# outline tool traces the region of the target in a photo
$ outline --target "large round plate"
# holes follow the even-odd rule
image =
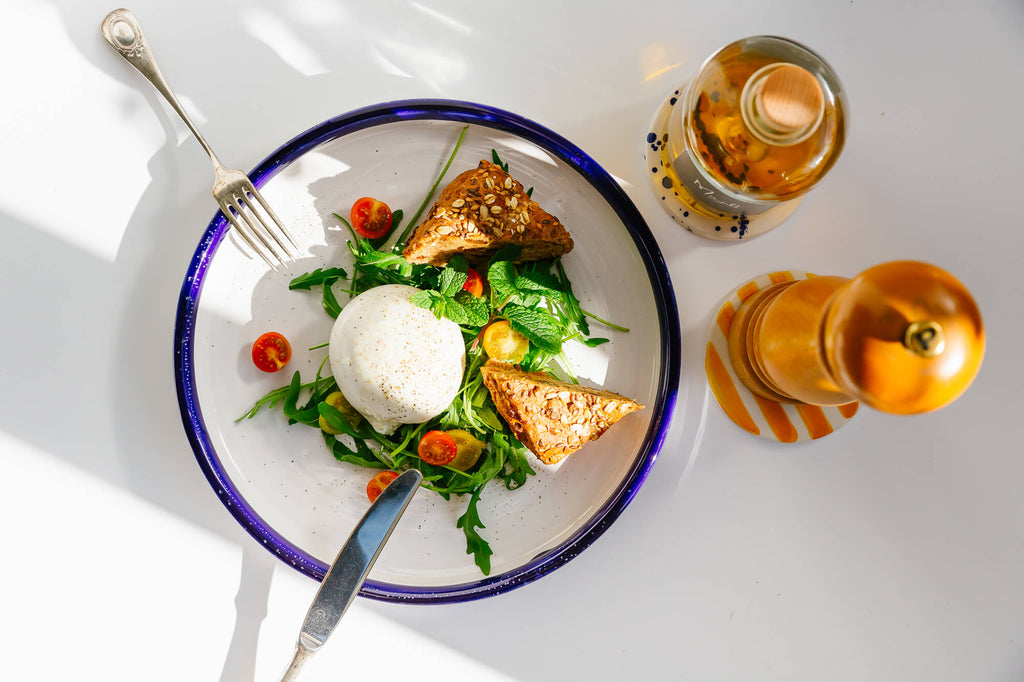
[[[446,101],[404,101],[366,108],[326,121],[283,145],[249,175],[307,251],[279,273],[239,249],[219,212],[209,225],[190,265],[181,292],[175,334],[177,385],[183,422],[201,468],[222,502],[252,536],[294,568],[319,581],[368,504],[364,493],[369,471],[334,460],[316,429],[287,425],[279,411],[264,411],[251,420],[236,421],[262,394],[287,382],[294,369],[310,381],[327,351],[307,349],[327,341],[332,321],[323,311],[317,295],[286,288],[291,277],[318,267],[351,264],[346,231],[331,213],[345,213],[358,196],[376,196],[412,216],[466,125],[469,131],[445,181],[498,151],[518,181],[535,188],[533,197],[568,226],[577,247],[562,260],[584,309],[631,329],[627,334],[595,325],[591,331],[612,341],[591,350],[575,343],[567,350],[581,381],[631,396],[647,406],[619,422],[601,438],[553,468],[534,461],[536,473],[523,488],[511,492],[495,482],[485,490],[479,509],[493,553],[491,575],[481,575],[455,522],[465,509],[466,499],[445,500],[425,489],[417,494],[361,590],[363,596],[394,601],[449,602],[489,596],[523,585],[568,562],[599,537],[626,507],[647,476],[662,445],[675,402],[680,364],[680,341],[676,307],[667,270],[653,238],[638,211],[606,171],[573,144],[541,126],[510,113],[478,105]],[[268,375],[256,370],[248,356],[252,340],[265,330],[279,330],[290,339],[296,355],[284,373]]]

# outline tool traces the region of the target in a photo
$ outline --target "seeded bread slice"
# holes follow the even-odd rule
[[[472,262],[485,260],[504,245],[515,244],[523,250],[518,262],[546,259],[568,253],[573,247],[573,240],[558,219],[543,209],[525,193],[522,185],[493,163],[482,160],[477,168],[462,173],[447,186],[429,212],[425,221],[415,229],[402,254],[409,262],[445,265],[456,254],[463,254]]]
[[[643,405],[616,393],[555,380],[542,373],[527,373],[507,364],[489,360],[481,369],[484,381],[500,414],[509,425],[517,439],[547,464],[554,464],[583,447],[586,443],[599,437],[613,424],[629,413],[641,409]]]

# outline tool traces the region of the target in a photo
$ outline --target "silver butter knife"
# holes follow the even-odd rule
[[[334,630],[356,596],[368,573],[422,481],[422,474],[415,470],[408,470],[399,476],[386,487],[356,526],[327,573],[308,611],[297,642],[293,660],[281,678],[281,682],[294,681],[304,662],[323,645]]]

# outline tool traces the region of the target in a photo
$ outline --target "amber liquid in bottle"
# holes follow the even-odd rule
[[[790,144],[778,144],[757,134],[748,123],[751,115],[749,104],[745,121],[742,97],[744,87],[754,74],[778,59],[736,47],[724,50],[707,67],[689,100],[691,108],[687,113],[686,131],[688,143],[696,160],[707,174],[724,187],[752,199],[782,201],[800,196],[821,179],[838,156],[836,147],[842,144],[843,126],[842,111],[826,98],[822,119],[815,129],[801,140]]]

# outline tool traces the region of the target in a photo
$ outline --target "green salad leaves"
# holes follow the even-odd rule
[[[327,352],[314,379],[305,383],[296,371],[289,384],[267,393],[238,419],[251,419],[263,410],[279,410],[290,424],[301,424],[321,430],[325,444],[337,460],[368,469],[420,470],[424,477],[423,486],[450,500],[453,496],[467,499],[466,509],[455,525],[464,532],[467,550],[483,574],[490,574],[493,550],[481,532],[487,530],[479,506],[486,486],[495,480],[511,491],[523,486],[534,473],[528,452],[499,416],[479,370],[488,358],[479,341],[484,328],[494,320],[503,319],[530,341],[530,348],[520,366],[527,371],[548,371],[557,376],[556,364],[566,380],[576,381],[563,352],[563,345],[573,339],[592,346],[607,342],[605,338],[591,337],[588,319],[598,319],[582,310],[559,259],[516,264],[520,249],[506,246],[492,257],[479,274],[486,283],[485,294],[479,297],[464,288],[470,266],[465,257],[457,256],[444,267],[410,264],[402,255],[399,247],[409,235],[409,226],[391,249],[384,246],[398,230],[402,211],[395,211],[390,235],[372,241],[353,234],[348,246],[353,259],[352,274],[340,267],[321,267],[292,279],[289,290],[313,292],[318,288],[325,313],[335,319],[344,306],[343,299],[384,284],[406,284],[421,290],[411,298],[415,304],[459,325],[466,345],[466,368],[458,395],[443,413],[425,423],[401,425],[392,435],[380,434],[366,422],[330,404],[327,397],[339,391],[333,376],[322,376]],[[466,470],[428,464],[417,455],[418,440],[429,430],[464,430],[486,444],[477,462]],[[442,171],[416,216],[420,214],[443,177]],[[507,168],[494,151],[495,162]],[[334,214],[345,225],[351,228],[342,216]]]

